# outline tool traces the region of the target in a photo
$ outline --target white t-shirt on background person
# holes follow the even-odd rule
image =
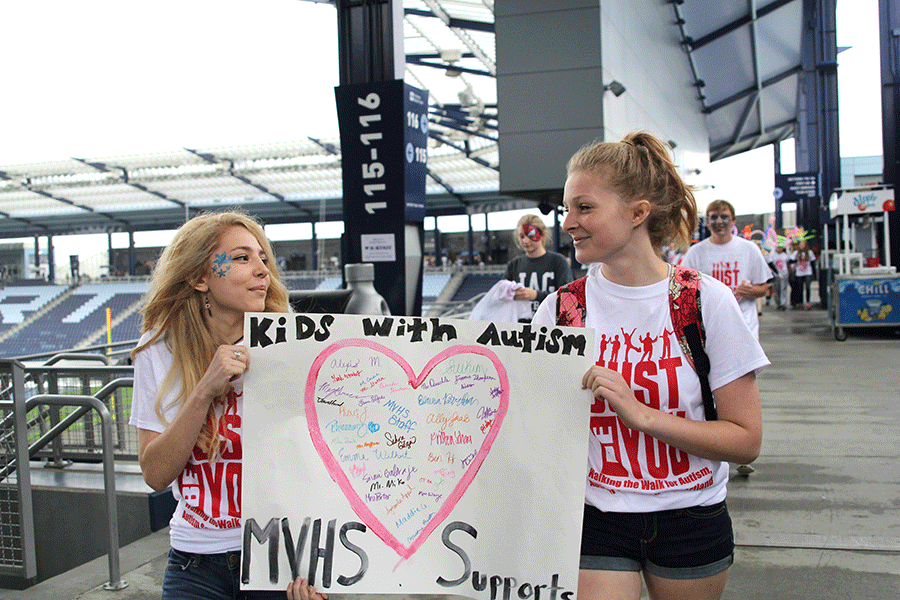
[[[813,276],[813,264],[816,260],[815,255],[811,250],[807,250],[807,260],[800,260],[800,250],[794,250],[791,255],[791,260],[794,261],[794,273],[796,277]]]
[[[763,284],[773,278],[772,272],[758,247],[748,240],[736,236],[724,244],[715,244],[708,238],[690,247],[684,257],[681,265],[697,270],[722,282],[733,291],[741,282],[746,281],[754,285]],[[755,298],[747,298],[741,297],[738,302],[747,325],[758,339],[759,333],[758,310]]]
[[[780,252],[777,251],[769,255],[769,262],[774,265],[777,272],[780,277],[785,278],[789,278],[789,263],[792,255],[784,251]]]

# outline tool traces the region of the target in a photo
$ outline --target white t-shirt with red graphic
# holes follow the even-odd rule
[[[240,524],[241,506],[243,377],[232,382],[233,390],[221,406],[220,415],[227,427],[225,447],[221,456],[211,464],[206,454],[195,446],[192,456],[172,485],[173,494],[178,504],[170,523],[170,542],[173,548],[185,552],[207,554],[241,550],[241,529]],[[159,387],[172,365],[173,355],[161,339],[137,355],[135,363],[132,411],[129,423],[139,428],[162,433],[167,426],[156,415],[155,401]],[[179,379],[163,398],[164,416],[169,423],[177,414],[179,405],[170,405],[180,389],[181,383]],[[152,336],[149,331],[140,339],[141,344]]]
[[[595,362],[623,374],[638,399],[655,408],[693,420],[705,420],[699,379],[682,351],[674,333],[669,308],[668,279],[649,286],[628,287],[615,284],[604,278],[598,264],[589,269],[586,290],[587,309],[586,326],[595,329]],[[606,512],[647,512],[713,504],[725,499],[729,468],[728,463],[695,457],[668,445],[646,434],[627,428],[605,401],[594,399],[591,409],[586,502]],[[711,363],[709,381],[712,391],[752,371],[757,372],[770,363],[762,348],[745,323],[731,290],[710,276],[702,275],[700,296],[702,316],[707,338],[705,348]],[[556,322],[556,292],[542,303],[533,320],[534,324],[553,326]]]
[[[800,250],[793,251],[791,255],[791,260],[795,261],[794,270],[795,275],[799,277],[813,275],[813,264],[816,259],[814,253],[810,250],[807,249],[802,255]]]
[[[743,280],[755,285],[764,284],[774,276],[758,246],[746,239],[735,236],[726,244],[715,244],[708,238],[690,247],[684,257],[682,265],[709,275],[725,284],[733,291]],[[755,298],[741,297],[738,302],[746,323],[757,338],[759,334],[758,308]]]
[[[785,278],[789,277],[789,263],[792,255],[784,251],[779,252],[777,251],[774,253],[769,255],[769,262],[774,265],[777,272],[780,277]]]

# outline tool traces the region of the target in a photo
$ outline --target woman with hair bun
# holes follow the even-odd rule
[[[593,393],[578,599],[640,598],[643,581],[651,598],[716,599],[722,595],[734,552],[732,525],[725,502],[730,461],[748,465],[759,453],[762,435],[760,400],[755,374],[770,362],[744,321],[733,294],[725,285],[704,274],[667,264],[659,255],[663,244],[687,242],[696,226],[697,214],[693,193],[680,177],[665,145],[652,135],[638,131],[615,143],[594,143],[579,150],[568,162],[564,198],[564,229],[572,237],[577,261],[589,266],[578,320],[571,320],[569,288],[550,294],[539,308],[532,322],[539,325],[578,324],[595,329],[594,365],[584,374],[581,384]],[[698,311],[706,334],[705,349],[711,367],[708,377],[718,416],[706,421],[700,379],[675,335],[670,302],[670,286],[700,287]]]
[[[157,492],[172,486],[177,506],[170,523],[170,552],[162,589],[162,599],[215,600],[285,598],[285,592],[244,592],[240,591],[241,505],[243,374],[251,366],[243,337],[245,312],[289,312],[288,294],[279,277],[272,250],[259,222],[240,212],[202,213],[183,224],[163,252],[151,278],[147,304],[143,309],[142,335],[132,355],[135,364],[131,424],[138,428],[138,455],[144,479]],[[303,579],[295,580],[286,589],[289,600],[319,600],[324,599]]]

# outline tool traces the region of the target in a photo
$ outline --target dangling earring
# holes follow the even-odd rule
[[[204,296],[205,307],[210,317],[212,317],[212,314],[210,304],[208,297],[209,296]]]

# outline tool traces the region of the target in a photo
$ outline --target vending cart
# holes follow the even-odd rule
[[[831,285],[831,295],[829,311],[833,335],[838,342],[847,339],[847,328],[882,327],[900,328],[900,278],[895,267],[890,265],[890,239],[886,213],[895,209],[893,188],[880,186],[837,190],[830,198],[831,215],[836,217],[838,235],[831,262],[835,272],[834,280]],[[883,254],[884,264],[880,261]]]

